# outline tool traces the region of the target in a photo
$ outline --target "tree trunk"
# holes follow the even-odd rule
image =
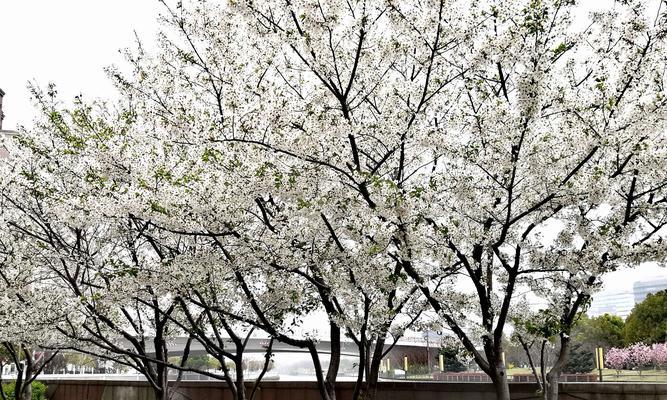
[[[170,396],[170,392],[168,382],[168,369],[163,365],[159,363],[155,363],[147,362],[150,368],[149,370],[153,390],[155,396],[155,400],[169,400]]]
[[[359,354],[359,361],[358,365],[357,378],[354,389],[352,397],[353,400],[359,400],[364,398],[364,394],[366,389],[366,385],[364,381],[364,376],[366,369],[367,357],[368,355],[364,336],[362,333],[362,340],[358,346]]]
[[[31,350],[21,345],[21,348],[25,358],[25,366],[22,372],[23,378],[23,382],[22,386],[17,383],[16,387],[17,391],[16,394],[16,398],[20,398],[20,400],[32,400],[32,387],[31,382],[32,376],[34,372],[33,370],[34,366],[33,359],[34,352]]]
[[[558,357],[550,370],[546,375],[544,382],[543,397],[544,400],[557,400],[559,395],[559,383],[562,370],[569,358],[570,345],[571,345],[569,334],[562,333],[560,336],[560,345],[561,345]]]
[[[380,338],[375,344],[374,350],[369,364],[368,374],[366,378],[366,382],[363,400],[374,400],[377,395],[377,391],[379,376],[379,372],[385,345],[385,338]]]
[[[153,387],[153,389],[155,400],[169,400],[169,393],[167,388],[165,387]]]
[[[238,357],[235,361],[236,365],[235,364],[236,374],[235,385],[237,390],[236,391],[236,400],[247,400],[247,396],[242,362],[242,357]],[[237,354],[238,356],[238,349]]]
[[[559,395],[560,370],[556,372],[552,370],[547,374],[547,378],[544,389],[543,394],[543,400],[557,400]]]
[[[377,391],[379,376],[379,368],[381,359],[372,358],[370,367],[368,377],[367,375],[366,381],[362,388],[360,400],[374,400],[377,395]]]
[[[339,326],[332,322],[330,322],[330,360],[325,381],[325,388],[330,400],[336,400],[335,384],[336,382],[341,359],[341,352],[340,335],[341,331]]]
[[[155,372],[155,382],[157,387],[155,388],[156,400],[169,400],[170,396],[169,390],[168,377],[169,370],[167,366],[162,363],[158,362],[153,364]],[[158,312],[156,308],[155,312],[156,328],[156,335],[153,340],[155,351],[155,359],[164,362],[168,361],[168,351],[166,341],[163,336],[164,330],[164,323],[160,321]]]
[[[32,398],[32,385],[28,383],[25,383],[22,388],[22,392],[20,395],[20,399],[23,400],[31,400]]]
[[[318,387],[322,400],[332,400],[332,394],[335,399],[335,392],[331,393],[330,391],[333,386],[331,382],[327,382],[327,380],[322,372],[322,367],[318,352],[314,343],[310,343],[307,347],[311,356],[311,357],[315,371]]]
[[[497,400],[510,400],[510,394],[507,376],[505,367],[500,361],[495,367],[492,373],[491,378],[494,385]]]

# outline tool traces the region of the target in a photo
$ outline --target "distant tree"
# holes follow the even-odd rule
[[[569,359],[563,368],[563,372],[568,373],[586,373],[591,372],[594,368],[594,360],[593,353],[586,348],[583,343],[576,343],[571,348]]]
[[[629,350],[622,348],[612,348],[607,351],[605,359],[605,366],[613,369],[617,371],[617,376],[623,368],[624,369],[628,366],[630,358],[630,354]]]
[[[661,343],[667,341],[667,289],[653,294],[649,294],[645,300],[635,306],[625,322],[625,326],[623,331],[625,343],[630,344],[641,342],[648,344]]]
[[[667,367],[667,343],[658,343],[660,344],[655,344],[651,346],[651,360],[653,365],[657,368],[663,368]]]
[[[580,345],[588,352],[593,352],[596,347],[610,348],[613,347],[620,347],[624,345],[623,330],[625,323],[622,318],[614,315],[605,314],[600,316],[591,318],[584,315],[574,327],[573,340]]]
[[[193,355],[189,357],[185,365],[188,367],[202,370],[213,369],[217,367],[220,367],[220,363],[211,358],[208,354],[203,354],[199,355]]]
[[[61,373],[66,370],[67,363],[67,359],[63,353],[60,353],[53,357],[53,358],[49,364],[45,367],[44,372],[50,374],[56,374]]]
[[[444,356],[444,372],[461,372],[466,370],[467,368],[465,363],[461,361],[464,357],[465,350],[461,346],[454,343],[443,343],[439,350],[439,354]]]

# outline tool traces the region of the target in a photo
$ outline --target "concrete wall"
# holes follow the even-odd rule
[[[378,400],[495,400],[492,384],[487,383],[463,383],[411,382],[381,382]],[[153,396],[150,387],[144,382],[56,380],[52,381],[44,380],[49,388],[49,400],[152,400]],[[561,385],[561,400],[667,400],[667,384],[645,383],[566,383]],[[271,381],[262,383],[261,390],[255,400],[319,400],[317,388],[315,382],[289,382]],[[223,382],[182,382],[177,388],[173,400],[233,400]],[[535,395],[536,385],[529,383],[509,384],[513,399],[520,400],[538,399]],[[337,399],[346,400],[351,398],[353,382],[342,382],[337,384]]]

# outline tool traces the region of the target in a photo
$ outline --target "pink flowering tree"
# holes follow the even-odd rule
[[[667,367],[667,343],[659,343],[652,345],[650,351],[651,361],[655,368],[663,368]]]
[[[641,376],[641,370],[651,365],[652,360],[651,347],[640,342],[641,343],[636,343],[627,348],[629,352],[629,357],[630,367],[639,371]]]
[[[607,351],[605,365],[616,370],[618,375],[622,369],[637,369],[641,375],[642,369],[652,366],[655,368],[660,368],[667,365],[667,343],[660,343],[649,346],[642,343],[637,343],[625,348],[612,348]]]
[[[629,350],[624,348],[612,348],[607,351],[605,363],[606,366],[613,369],[617,371],[617,375],[620,374],[620,370],[625,369],[628,364],[630,359]]]

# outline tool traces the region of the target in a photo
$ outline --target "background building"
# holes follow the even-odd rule
[[[657,292],[661,290],[667,289],[667,276],[662,277],[646,278],[634,282],[631,291],[607,291],[601,292],[593,296],[593,300],[591,306],[588,311],[588,316],[597,316],[605,314],[617,315],[625,319],[630,313],[635,305],[643,301],[648,294]]]
[[[593,316],[597,316],[607,314],[617,315],[626,318],[630,313],[635,305],[633,292],[629,291],[625,291],[623,292],[601,292],[593,296],[593,301],[588,311],[588,315]]]
[[[5,93],[0,87],[0,131],[2,131],[2,122],[4,118],[4,114],[2,110],[2,103]]]
[[[659,277],[661,278],[647,279],[636,281],[633,285],[634,300],[635,304],[642,302],[646,298],[648,294],[653,294],[657,292],[662,290],[667,289],[667,277]]]
[[[3,111],[3,97],[5,96],[5,92],[0,88],[0,158],[4,158],[8,155],[7,150],[3,147],[2,142],[7,135],[11,135],[16,133],[15,131],[5,130],[3,128],[3,120],[5,115]]]

